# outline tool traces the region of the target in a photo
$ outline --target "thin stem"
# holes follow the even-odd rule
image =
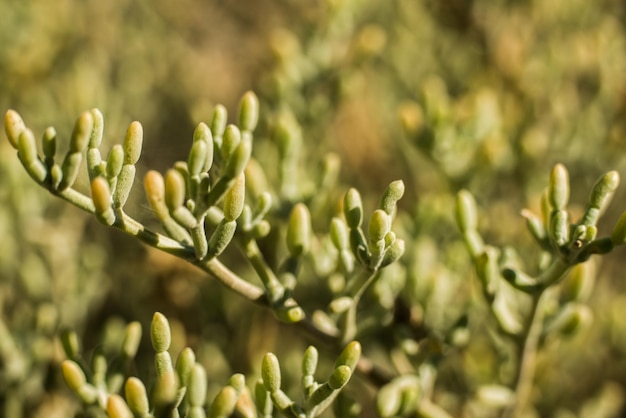
[[[537,279],[538,284],[544,288],[544,289],[560,282],[572,266],[572,264],[567,262],[559,257],[557,257],[550,265]]]
[[[355,338],[357,333],[357,308],[361,298],[365,291],[375,280],[378,276],[378,270],[370,274],[367,278],[357,289],[352,298],[352,302],[349,308],[342,317],[343,324],[342,329],[342,343],[347,343]]]
[[[264,306],[268,306],[268,302],[262,289],[242,279],[237,275],[225,266],[217,259],[215,258],[201,263],[194,263],[229,288],[243,296],[249,300]]]
[[[61,198],[91,214],[95,214],[95,207],[91,198],[83,194],[72,188],[68,188],[62,191],[58,191],[50,188],[48,185],[42,184],[43,187],[48,189],[51,193]]]
[[[541,335],[544,312],[543,306],[549,292],[543,291],[532,296],[532,303],[529,317],[523,334],[523,337],[519,344],[521,352],[515,379],[515,392],[516,396],[514,401],[503,413],[502,418],[513,418],[517,416],[522,409],[528,405],[532,390],[536,366],[537,354],[539,340]]]
[[[271,268],[267,264],[255,240],[253,239],[244,238],[243,242],[242,242],[245,254],[254,269],[265,287],[268,291],[271,301],[274,302],[281,298],[284,293],[284,289],[282,285]]]

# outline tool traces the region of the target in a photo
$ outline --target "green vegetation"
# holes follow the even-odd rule
[[[623,268],[618,256],[626,239],[626,213],[619,181],[624,172],[626,34],[624,5],[616,1],[586,2],[424,1],[366,2],[351,0],[300,2],[260,0],[252,6],[188,0],[178,3],[116,0],[106,4],[61,0],[52,7],[42,2],[1,3],[0,92],[7,138],[0,146],[0,229],[4,237],[0,251],[0,403],[5,416],[150,417],[576,417],[617,417],[624,412],[626,340]]]

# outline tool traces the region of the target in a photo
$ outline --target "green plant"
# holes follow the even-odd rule
[[[144,180],[145,195],[164,232],[154,231],[126,213],[125,205],[132,188],[143,141],[141,124],[131,123],[123,145],[115,145],[104,160],[100,149],[103,133],[103,117],[97,109],[83,113],[76,123],[63,162],[57,162],[57,137],[53,128],[46,129],[41,142],[42,157],[34,136],[14,110],[5,113],[5,132],[29,176],[51,193],[94,215],[101,222],[195,265],[244,298],[271,309],[277,319],[308,331],[319,342],[344,347],[327,382],[318,384],[314,377],[318,354],[314,347],[307,348],[301,369],[305,404],[297,404],[282,390],[280,367],[276,355],[269,353],[262,360],[262,384],[255,389],[255,400],[263,417],[272,415],[272,406],[288,416],[314,417],[323,412],[356,370],[378,387],[377,412],[385,417],[416,411],[423,416],[447,416],[431,398],[438,359],[448,347],[464,347],[465,312],[436,332],[425,330],[425,336],[411,339],[419,347],[413,356],[407,347],[402,350],[415,371],[393,375],[366,357],[359,360],[361,349],[355,338],[386,329],[385,321],[369,323],[357,310],[368,289],[396,293],[393,276],[402,272],[384,273],[405,253],[405,244],[390,228],[405,188],[401,181],[392,182],[381,197],[379,208],[371,213],[365,234],[363,202],[357,189],[349,189],[342,200],[343,217],[332,217],[327,235],[313,234],[310,210],[304,202],[283,201],[288,216],[281,221],[280,206],[276,217],[271,218],[272,194],[263,188],[266,175],[252,156],[252,134],[259,119],[257,96],[246,92],[240,103],[237,125],[227,124],[225,108],[217,106],[209,125],[202,123],[196,128],[187,162],[178,162],[163,176],[155,171],[147,171]],[[477,209],[471,193],[462,190],[457,197],[457,221],[480,280],[482,293],[494,319],[493,339],[511,343],[518,357],[512,363],[511,388],[500,381],[476,392],[504,410],[503,416],[518,416],[529,404],[538,349],[555,334],[572,334],[589,322],[591,314],[584,302],[591,288],[584,264],[593,254],[606,254],[626,240],[626,215],[621,216],[610,237],[597,238],[597,221],[606,208],[619,182],[618,173],[609,172],[594,185],[582,219],[570,223],[566,209],[569,198],[569,178],[564,165],[555,165],[544,197],[542,218],[526,210],[522,213],[541,251],[535,275],[527,275],[513,250],[486,246],[478,232]],[[65,342],[67,357],[62,368],[65,380],[85,404],[99,406],[111,416],[230,416],[235,413],[256,417],[243,375],[235,374],[205,411],[206,374],[200,365],[194,366],[194,353],[189,349],[182,351],[175,368],[169,352],[171,337],[166,317],[155,313],[151,333],[155,356],[156,379],[150,402],[144,384],[136,378],[109,368],[103,355],[94,356],[90,373],[70,333]],[[337,282],[327,308],[306,312],[296,294],[301,268],[311,254],[314,264],[332,263],[325,268],[328,279]],[[230,244],[235,242],[261,281],[262,288],[229,269],[219,259]],[[270,267],[257,243],[273,229],[284,229],[284,257],[276,269]],[[119,362],[128,365],[135,355],[140,339],[140,325],[128,324]],[[90,181],[90,196],[74,187],[84,157]],[[288,148],[298,134],[284,126],[277,133],[280,147]],[[282,152],[282,166],[295,167],[296,152]],[[557,287],[574,267],[566,287]],[[125,400],[117,395],[125,379]],[[307,197],[312,207],[321,193]]]
[[[234,415],[253,414],[248,395],[257,401],[256,414],[316,413],[332,399],[322,416],[506,416],[617,417],[624,408],[626,333],[622,272],[619,257],[588,257],[613,250],[621,241],[624,220],[611,207],[597,224],[595,214],[606,206],[624,166],[624,45],[623,4],[617,1],[510,2],[486,0],[440,2],[405,0],[392,2],[259,0],[255,2],[83,2],[60,0],[52,6],[31,2],[1,3],[0,99],[3,107],[19,108],[35,131],[54,119],[60,131],[46,130],[40,143],[27,134],[18,153],[36,182],[23,175],[6,140],[0,148],[0,307],[0,406],[5,416],[104,416],[110,398],[112,414],[134,413],[196,414],[215,413],[214,404],[240,405]],[[261,111],[243,176],[229,155],[251,136],[253,117],[220,128],[225,107],[218,106],[205,125],[198,125],[188,153],[172,139],[191,137],[192,121],[204,120],[216,99],[233,110],[238,93],[250,87],[259,93]],[[319,352],[317,376],[332,376],[339,351],[355,337],[364,349],[349,385],[314,403],[345,379],[344,368],[313,398],[310,365]],[[136,329],[149,324],[155,310],[166,314],[171,326],[171,345],[154,347]],[[70,122],[80,110],[96,103],[107,118],[107,133],[98,144],[103,115],[94,110],[81,115],[67,154],[50,149],[64,150]],[[145,123],[147,147],[137,163],[142,125],[131,123],[126,144],[112,145],[131,115]],[[162,365],[180,354],[174,380],[153,362],[155,347]],[[134,174],[143,178],[148,200],[127,191]],[[18,115],[9,111],[8,124],[17,123],[17,149],[22,128]],[[593,188],[590,180],[608,167],[615,167]],[[136,245],[134,236],[174,254]],[[54,196],[78,203],[87,213],[81,213]],[[185,161],[167,170],[169,154]],[[72,180],[79,165],[86,165],[88,174]],[[555,167],[544,193],[546,168]],[[208,271],[227,283],[205,279]],[[195,385],[183,375],[193,368]],[[63,338],[65,353],[58,349],[57,334]],[[130,240],[113,229],[131,231]],[[400,259],[380,268],[402,251]],[[94,218],[114,228],[100,228]]]
[[[310,320],[293,297],[299,267],[311,244],[311,220],[307,207],[301,203],[293,205],[286,225],[286,256],[277,272],[268,266],[256,242],[270,232],[270,225],[264,218],[271,208],[271,194],[257,189],[255,207],[245,203],[245,183],[258,182],[263,175],[258,165],[252,178],[244,173],[252,151],[252,133],[258,121],[258,101],[251,92],[242,97],[238,125],[227,125],[225,108],[216,107],[210,127],[202,123],[197,127],[187,163],[179,162],[163,176],[153,170],[146,173],[144,184],[147,197],[166,234],[152,231],[125,213],[124,208],[133,183],[142,145],[142,128],[138,122],[131,123],[123,146],[114,146],[104,161],[99,149],[103,133],[103,118],[98,110],[83,113],[76,123],[63,163],[55,162],[57,139],[53,128],[46,130],[42,144],[44,158],[39,157],[34,136],[14,110],[7,112],[5,120],[6,132],[28,174],[39,184],[54,194],[96,216],[101,223],[115,227],[159,249],[192,263],[247,299],[271,308],[279,320],[289,323],[301,323],[320,338],[344,345],[357,336],[357,306],[364,292],[379,275],[380,270],[397,260],[402,254],[405,245],[390,229],[397,201],[404,192],[402,182],[392,183],[381,199],[381,209],[374,211],[368,224],[368,236],[362,231],[363,209],[359,193],[353,189],[346,194],[344,208],[347,223],[337,218],[333,219],[331,235],[335,248],[328,248],[329,254],[338,251],[340,255],[340,270],[355,276],[340,296],[331,303],[331,311],[337,315],[336,324],[329,331],[330,317],[323,328]],[[328,383],[319,387],[313,380],[305,386],[312,396],[309,407],[293,414],[312,416],[324,410],[321,406],[345,384],[357,365],[358,354],[350,361],[338,363],[341,367]],[[264,286],[264,290],[238,276],[219,261],[219,257],[234,237]],[[86,385],[75,364],[66,362],[66,379],[86,403],[99,402],[104,408],[106,396],[97,396],[96,390]],[[73,187],[85,154],[91,185],[91,197]],[[279,387],[265,385],[278,409],[285,411],[290,410]],[[168,344],[154,346],[158,353],[167,354]],[[281,141],[290,141],[291,132],[283,132]],[[310,379],[316,367],[310,365],[306,374]],[[354,258],[362,268],[354,272]],[[270,375],[278,373],[276,365]]]

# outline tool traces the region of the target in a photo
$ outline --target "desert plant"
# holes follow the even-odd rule
[[[132,188],[143,143],[142,126],[136,121],[129,126],[123,145],[114,145],[106,158],[102,158],[103,117],[98,110],[85,111],[77,120],[63,161],[57,161],[58,139],[53,128],[45,130],[40,145],[17,113],[9,110],[5,116],[5,131],[28,175],[44,189],[95,216],[99,221],[196,266],[239,295],[272,311],[277,319],[308,331],[316,341],[343,349],[327,382],[317,383],[314,377],[318,354],[314,346],[305,351],[302,370],[305,405],[293,401],[282,388],[279,360],[272,352],[264,356],[261,368],[262,384],[255,389],[255,400],[262,416],[271,416],[273,407],[290,417],[314,417],[323,412],[356,370],[378,388],[377,411],[380,416],[394,416],[415,411],[422,416],[448,416],[432,397],[439,360],[448,351],[468,345],[466,322],[472,311],[460,309],[436,328],[402,340],[396,356],[404,356],[414,372],[389,372],[361,353],[361,345],[355,341],[371,333],[397,328],[398,322],[378,318],[358,307],[371,288],[382,303],[386,297],[399,302],[397,279],[407,273],[397,269],[385,274],[404,255],[405,244],[392,229],[392,222],[398,213],[397,202],[405,194],[402,181],[392,182],[383,193],[379,205],[366,222],[361,195],[356,189],[349,189],[341,200],[342,215],[331,218],[327,234],[314,234],[308,205],[278,193],[281,208],[272,211],[272,193],[264,189],[266,176],[261,164],[252,158],[253,132],[259,119],[258,100],[250,91],[241,98],[237,124],[228,124],[225,108],[216,106],[209,124],[200,123],[195,131],[187,161],[176,163],[164,176],[150,169],[144,176],[144,188],[148,201],[164,232],[155,231],[126,213],[125,205]],[[626,215],[622,216],[609,237],[597,238],[597,224],[620,181],[615,171],[605,174],[594,186],[581,219],[571,223],[567,209],[570,188],[567,170],[560,164],[553,168],[539,217],[527,209],[522,213],[541,251],[535,274],[526,274],[513,250],[486,246],[478,231],[477,209],[471,193],[462,189],[457,196],[457,222],[480,280],[481,291],[494,319],[490,334],[502,351],[515,349],[515,356],[502,378],[478,389],[474,396],[486,406],[503,410],[503,416],[518,416],[529,406],[537,353],[553,335],[572,334],[589,323],[592,314],[584,302],[590,290],[590,276],[583,264],[594,254],[607,254],[626,240]],[[141,380],[109,367],[104,356],[95,354],[91,368],[86,366],[71,334],[65,336],[67,360],[62,364],[64,379],[86,405],[97,406],[112,416],[205,416],[230,416],[235,413],[256,416],[243,375],[236,375],[219,391],[209,409],[205,411],[206,373],[201,366],[194,366],[193,351],[183,350],[175,368],[170,353],[171,336],[166,317],[155,313],[151,331],[156,373],[151,401]],[[311,303],[296,294],[304,262],[333,283],[328,307],[307,312],[303,306]],[[232,243],[237,245],[258,277],[262,287],[228,268],[219,258]],[[274,241],[285,255],[276,268],[270,267],[257,243],[274,229],[282,229],[283,240]],[[121,350],[121,365],[133,360],[140,340],[140,325],[129,323]],[[278,146],[289,148],[298,135],[295,126],[278,129]],[[84,158],[90,183],[89,195],[74,187]],[[282,166],[297,171],[296,153],[282,152]],[[299,196],[313,206],[320,193]],[[573,268],[567,286],[558,286]],[[125,400],[118,395],[125,378]]]
[[[625,331],[622,269],[616,257],[591,257],[613,251],[623,240],[624,218],[607,206],[623,170],[623,91],[624,43],[623,6],[619,1],[465,2],[332,0],[315,2],[260,0],[253,4],[213,2],[93,2],[60,1],[54,7],[32,2],[1,3],[3,48],[0,52],[2,106],[19,109],[34,131],[54,119],[60,130],[45,129],[39,141],[14,110],[6,114],[5,127],[9,141],[0,146],[0,230],[4,234],[0,249],[0,406],[6,416],[36,415],[119,416],[285,415],[490,417],[497,416],[617,417],[623,406]],[[133,121],[122,144],[111,145],[130,114],[146,123],[146,145],[142,158],[143,126]],[[243,96],[235,123],[228,124],[225,109],[235,108],[237,95],[248,87],[260,92]],[[363,347],[358,362],[341,360],[343,347]],[[102,109],[82,113],[70,138],[69,123],[82,108],[96,105]],[[145,196],[132,191],[135,176],[143,176]],[[142,334],[153,318],[156,342]],[[592,186],[590,180],[607,167],[615,167]],[[189,135],[189,152],[175,141]],[[34,182],[16,168],[20,161]],[[164,161],[172,152],[180,162]]]

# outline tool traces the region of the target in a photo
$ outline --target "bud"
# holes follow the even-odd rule
[[[246,388],[245,383],[245,377],[243,374],[239,373],[235,373],[235,374],[231,376],[228,380],[227,384],[232,387],[237,391],[238,395],[242,394]]]
[[[95,148],[89,148],[87,151],[87,168],[90,180],[92,180],[97,177],[106,175],[106,164],[102,162],[102,157],[99,149]]]
[[[42,149],[45,159],[52,161],[56,153],[56,147],[57,143],[56,130],[52,127],[50,127],[45,130],[42,141]]]
[[[338,390],[345,386],[350,379],[352,374],[352,371],[350,367],[342,365],[333,370],[333,372],[329,378],[328,383],[329,387],[334,390]]]
[[[405,244],[404,240],[400,239],[396,239],[386,250],[379,268],[385,267],[396,261],[404,254],[405,248]]]
[[[500,273],[497,260],[497,250],[493,247],[486,247],[484,252],[475,258],[475,266],[478,278],[480,279],[482,285],[482,289],[489,302],[491,302],[495,296],[498,289],[498,285],[500,278]]]
[[[298,156],[302,141],[302,134],[301,129],[292,113],[281,113],[276,122],[274,133],[274,137],[278,147],[281,160],[294,161],[294,157]]]
[[[369,236],[370,242],[378,242],[384,239],[386,234],[390,231],[391,227],[391,219],[389,215],[383,210],[379,209],[374,211],[370,219],[368,231],[369,231]]]
[[[602,176],[594,186],[590,195],[587,209],[580,224],[589,225],[595,225],[599,217],[609,204],[614,192],[618,186],[620,178],[618,173],[615,171],[610,171]]]
[[[164,193],[165,202],[169,210],[173,212],[176,209],[183,206],[185,198],[185,182],[182,174],[178,171],[174,169],[169,169],[166,174],[165,181],[165,188]]]
[[[189,384],[187,392],[188,399],[191,406],[203,406],[206,397],[207,389],[207,378],[205,369],[199,364],[197,362],[193,367],[189,379]]]
[[[151,207],[155,212],[158,218],[162,221],[169,217],[164,199],[165,193],[165,183],[162,175],[158,172],[154,170],[149,170],[144,177],[144,189],[149,203]]]
[[[227,112],[226,108],[222,105],[218,105],[214,108],[211,120],[210,128],[213,136],[215,140],[219,139],[220,143],[226,127],[227,121]]]
[[[218,256],[223,252],[231,241],[235,233],[237,225],[236,221],[228,221],[224,218],[217,226],[210,238],[208,244],[208,252],[207,256],[210,258]]]
[[[122,146],[118,144],[115,144],[109,153],[107,160],[106,168],[107,176],[110,179],[117,177],[121,173],[124,162],[124,151]]]
[[[124,145],[124,164],[135,165],[138,161],[140,157],[142,148],[143,138],[143,130],[142,126],[139,122],[135,121],[130,124],[126,134]]]
[[[522,217],[526,218],[526,223],[527,227],[531,234],[540,245],[545,246],[547,237],[547,232],[544,224],[541,219],[529,210],[523,209],[521,212]]]
[[[127,358],[134,358],[137,352],[139,345],[141,341],[142,332],[141,323],[135,321],[128,324],[125,331],[124,339],[122,345],[122,354]]]
[[[191,149],[189,153],[187,165],[189,174],[193,176],[200,174],[203,170],[206,163],[206,159],[208,151],[207,150],[208,147],[206,142],[202,140],[198,140],[193,142]]]
[[[53,164],[50,168],[50,174],[51,184],[53,188],[58,189],[59,186],[62,180],[63,173],[61,167],[57,164]]]
[[[353,298],[346,296],[339,297],[331,301],[328,311],[331,313],[336,314],[345,312],[352,306],[354,302]]]
[[[302,376],[312,376],[315,372],[317,367],[319,355],[317,349],[313,346],[309,346],[306,350],[303,357],[302,364]]]
[[[289,416],[295,416],[300,417],[305,415],[303,413],[299,408],[289,397],[286,393],[281,390],[278,390],[270,395],[273,403],[277,409],[283,412]]]
[[[554,210],[551,216],[550,223],[550,231],[551,237],[554,243],[558,246],[562,246],[566,244],[569,240],[569,232],[568,215],[565,210]]]
[[[336,249],[340,251],[346,249],[348,246],[349,241],[348,237],[348,233],[345,222],[339,218],[335,217],[331,220],[330,231],[330,236],[333,243]]]
[[[264,171],[262,167],[256,159],[250,158],[244,170],[247,182],[246,182],[248,191],[253,198],[255,198],[263,194],[263,193],[267,193],[268,187],[267,179]]]
[[[93,125],[93,115],[88,111],[82,113],[75,123],[70,142],[70,149],[69,153],[78,153],[83,151],[87,147],[92,133]]]
[[[263,357],[261,370],[263,382],[265,388],[269,393],[273,393],[279,390],[281,386],[281,375],[279,363],[278,358],[274,354],[270,352]]]
[[[78,176],[82,161],[83,157],[82,153],[78,152],[74,152],[72,153],[68,153],[65,158],[62,165],[62,179],[59,185],[59,190],[64,190],[72,186],[76,180]]]
[[[133,418],[133,414],[126,403],[120,395],[113,394],[108,396],[107,400],[106,411],[109,418]]]
[[[224,218],[228,221],[232,221],[238,219],[241,214],[242,213],[245,201],[245,176],[242,172],[235,180],[234,183],[224,196]]]
[[[91,135],[89,141],[88,148],[98,148],[101,144],[103,136],[104,126],[104,119],[102,114],[100,110],[96,108],[90,110],[93,121],[93,126],[91,131]]]
[[[418,377],[413,375],[404,375],[396,378],[381,388],[378,393],[376,399],[376,408],[379,416],[384,418],[402,415],[409,411],[414,409],[416,403],[420,397],[421,383]]]
[[[208,126],[204,123],[200,123],[194,131],[193,140],[194,142],[199,141],[204,141],[206,145],[206,151],[204,159],[205,163],[201,171],[208,172],[211,167],[213,163],[214,153],[214,149],[213,136]]]
[[[80,353],[80,344],[76,332],[72,331],[66,331],[61,334],[61,342],[65,353],[67,357],[71,359],[75,359],[79,357]]]
[[[259,115],[259,102],[257,96],[251,91],[247,91],[242,98],[239,107],[238,124],[241,130],[252,132],[257,126]]]
[[[251,155],[252,147],[251,141],[247,140],[242,140],[232,154],[229,159],[224,171],[224,175],[226,178],[233,179],[239,175],[243,172],[248,161]]]
[[[564,165],[560,164],[556,164],[552,170],[550,176],[550,180],[548,190],[548,195],[549,203],[553,209],[561,210],[566,207],[569,199],[569,177],[568,172]]]
[[[43,183],[45,180],[47,175],[47,171],[45,166],[39,158],[37,151],[36,141],[31,129],[26,128],[21,131],[18,140],[17,148],[18,150],[18,156],[20,160],[30,176],[39,183]]]
[[[464,233],[468,231],[472,231],[477,229],[477,212],[475,199],[469,191],[465,190],[461,190],[457,195],[456,209],[457,221],[460,230]]]
[[[263,220],[261,221],[255,225],[251,231],[252,235],[255,239],[260,239],[265,237],[269,234],[271,230],[271,226],[269,222],[267,220]]]
[[[242,136],[239,128],[236,125],[231,124],[227,125],[222,141],[221,152],[222,158],[226,161],[228,160],[238,146],[241,141]]]
[[[61,369],[63,377],[68,386],[73,390],[77,392],[87,383],[85,374],[84,373],[77,363],[71,360],[64,360],[61,365]]]
[[[352,341],[346,346],[337,359],[335,363],[335,368],[344,365],[349,366],[350,370],[354,370],[361,354],[361,344],[357,341]]]
[[[364,234],[360,228],[359,228],[349,230],[349,236],[350,248],[352,252],[355,257],[360,263],[364,265],[368,265],[370,256],[369,257],[368,246]]]
[[[169,349],[171,342],[171,333],[169,323],[167,319],[163,314],[158,312],[154,313],[151,325],[151,339],[154,350],[158,353],[165,352]]]
[[[176,371],[179,377],[182,386],[189,386],[189,378],[193,367],[196,362],[196,359],[194,351],[191,348],[187,347],[182,350],[177,359],[176,364]]]
[[[304,311],[297,303],[294,299],[290,298],[285,301],[282,306],[279,306],[274,309],[274,313],[277,318],[281,321],[285,323],[296,323],[302,321],[306,316]]]
[[[18,149],[18,144],[20,135],[26,128],[24,123],[20,115],[16,111],[12,110],[8,110],[5,114],[5,131],[8,139],[13,148]]]
[[[389,184],[383,195],[381,199],[380,208],[386,212],[389,216],[393,216],[396,209],[396,205],[397,201],[401,199],[404,194],[405,190],[405,186],[402,180],[398,180]]]
[[[361,197],[359,193],[355,188],[349,189],[344,198],[344,214],[348,225],[350,229],[358,228],[361,224],[363,219],[363,209],[362,204]]]
[[[299,203],[292,209],[288,225],[287,234],[287,247],[292,257],[297,257],[309,251],[311,236],[311,222],[309,210],[304,204]]]
[[[147,393],[145,386],[141,380],[135,377],[129,377],[125,385],[125,396],[129,407],[133,414],[137,416],[146,416],[149,412],[149,403]]]
[[[95,209],[95,213],[99,221],[110,227],[115,221],[115,215],[112,206],[111,195],[108,183],[103,177],[96,177],[91,184],[91,194]]]

